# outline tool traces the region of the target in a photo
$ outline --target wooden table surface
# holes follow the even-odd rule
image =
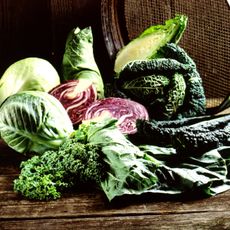
[[[197,200],[163,200],[144,198],[118,200],[113,203],[109,203],[105,198],[103,194],[98,191],[67,191],[61,199],[53,201],[31,201],[23,198],[13,191],[13,181],[18,175],[20,162],[25,159],[24,157],[1,144],[0,149],[0,229],[67,229],[118,229],[196,229],[230,229],[230,191],[218,195],[214,197]]]

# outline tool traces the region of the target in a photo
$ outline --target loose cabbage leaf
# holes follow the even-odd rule
[[[0,136],[8,145],[10,147],[16,151],[22,153],[29,153],[33,152],[37,153],[41,153],[48,149],[53,149],[58,148],[61,143],[72,133],[73,129],[72,123],[66,111],[59,101],[54,97],[46,92],[32,91],[25,91],[9,96],[2,104],[0,108]]]
[[[99,98],[104,98],[104,87],[102,77],[94,57],[93,46],[93,36],[91,27],[87,27],[81,30],[81,29],[77,27],[70,32],[68,36],[66,41],[65,50],[62,63],[63,71],[63,76],[64,80],[80,79],[82,78],[86,79],[91,80],[93,84],[95,84]]]
[[[212,196],[230,189],[230,180],[229,173],[230,167],[229,163],[230,157],[230,150],[229,146],[225,146],[215,149],[213,149],[198,156],[195,152],[189,156],[183,157],[179,156],[174,148],[167,148],[150,145],[143,145],[138,147],[146,154],[159,161],[159,166],[155,172],[158,178],[158,186],[145,192],[164,195],[183,195],[183,194],[199,196]]]
[[[109,200],[111,200],[115,197],[127,194],[140,194],[145,191],[149,189],[156,183],[157,179],[156,175],[154,173],[154,169],[156,168],[157,162],[145,160],[143,157],[143,153],[122,134],[116,125],[117,119],[106,119],[102,121],[97,123],[93,122],[87,125],[81,125],[80,129],[81,129],[85,132],[87,141],[91,144],[100,146],[103,153],[105,155],[104,160],[106,165],[109,164],[109,169],[106,173],[105,179],[101,181],[100,185],[103,191],[106,195]]]

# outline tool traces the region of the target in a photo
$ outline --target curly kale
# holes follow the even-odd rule
[[[105,163],[102,164],[100,150],[98,145],[86,144],[78,142],[76,138],[69,138],[59,148],[58,150],[50,150],[39,156],[34,156],[30,159],[21,163],[21,172],[18,178],[14,182],[14,190],[20,193],[24,196],[30,199],[44,200],[60,198],[63,191],[71,187],[87,183],[99,183],[103,175],[103,170],[105,167]]]

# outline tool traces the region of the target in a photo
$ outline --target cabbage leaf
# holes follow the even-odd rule
[[[59,101],[54,97],[46,92],[34,91],[23,91],[8,97],[2,104],[0,108],[0,136],[6,143],[10,147],[16,151],[24,154],[33,152],[37,153],[41,153],[48,149],[55,149],[72,133],[73,129],[72,123],[66,111]]]
[[[164,24],[153,25],[146,29],[140,34],[123,47],[121,49],[117,54],[115,59],[114,68],[114,72],[118,75],[127,63],[137,60],[146,60],[156,58],[158,54],[159,49],[168,43],[178,43],[182,37],[184,33],[187,26],[188,17],[184,15],[178,15],[173,18],[166,20]]]
[[[93,36],[91,27],[87,27],[83,29],[77,27],[72,30],[69,34],[66,41],[65,50],[62,63],[63,75],[64,80],[81,79],[81,78],[91,80],[97,89],[97,93],[99,98],[104,98],[104,86],[101,74],[94,57],[93,46]]]

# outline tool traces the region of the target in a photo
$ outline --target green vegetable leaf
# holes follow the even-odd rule
[[[166,20],[164,25],[154,25],[148,28],[144,31],[136,38],[131,41],[119,51],[116,57],[114,67],[115,74],[119,74],[125,65],[130,62],[136,60],[144,60],[148,59],[155,58],[159,49],[168,43],[178,43],[182,36],[186,28],[188,18],[184,15],[176,15],[174,18]]]
[[[104,160],[109,166],[104,180],[101,181],[100,185],[109,200],[112,200],[114,197],[119,196],[126,194],[133,194],[137,193],[139,194],[155,185],[157,178],[153,171],[157,166],[157,161],[151,161],[144,159],[144,154],[140,151],[138,147],[131,143],[120,131],[117,127],[115,119],[105,119],[104,121],[95,123],[91,123],[88,127],[87,135],[87,139],[90,144],[98,145],[101,146],[101,150],[105,156]]]
[[[159,194],[177,195],[180,194],[193,194],[203,196],[212,196],[230,189],[230,179],[229,174],[230,166],[229,168],[230,151],[229,147],[223,147],[216,149],[211,150],[199,156],[189,156],[181,159],[173,148],[167,148],[159,147],[151,145],[144,145],[139,147],[141,150],[150,155],[156,159],[161,162],[155,174],[158,176],[158,188],[147,191],[147,192]],[[222,156],[223,149],[225,152],[225,157]]]
[[[166,197],[178,195],[212,196],[230,189],[230,147],[226,146],[208,151],[198,155],[195,152],[190,154],[181,155],[172,147],[168,148],[151,145],[144,145],[136,146],[120,132],[116,125],[116,120],[108,118],[102,121],[81,124],[78,130],[74,131],[70,137],[57,150],[47,151],[40,156],[36,156],[21,164],[22,170],[19,178],[14,181],[14,189],[30,199],[56,199],[60,197],[63,190],[75,186],[80,186],[85,183],[91,182],[103,191],[107,197],[109,201],[125,195],[140,195],[144,194],[157,195],[163,195]]]
[[[144,104],[149,111],[150,118],[161,120],[189,117],[204,115],[206,111],[206,99],[201,77],[197,70],[194,62],[184,49],[173,43],[168,43],[161,48],[158,53],[160,57],[148,60],[137,60],[131,61],[127,64],[124,67],[116,77],[116,87],[128,97]],[[160,94],[148,93],[155,90],[161,89]],[[151,91],[146,85],[150,86],[150,82],[153,89]],[[159,81],[161,80],[162,86],[158,88]],[[162,81],[163,75],[165,80],[162,83]],[[164,84],[168,81],[168,84]]]
[[[100,158],[98,147],[93,145],[80,143],[74,138],[69,138],[56,150],[49,150],[38,156],[34,156],[30,159],[21,163],[21,172],[18,178],[14,180],[14,190],[20,193],[27,198],[30,199],[42,200],[57,199],[61,197],[63,191],[74,186],[78,186],[90,181],[98,181],[103,174],[104,168],[100,163]]]
[[[101,181],[101,187],[109,200],[113,200],[115,197],[119,197],[124,195],[159,194],[166,196],[187,194],[199,196],[212,196],[230,189],[229,166],[230,153],[229,149],[224,151],[225,155],[221,154],[222,148],[214,149],[198,155],[196,152],[182,156],[173,148],[169,148],[150,145],[146,145],[136,146],[132,143],[123,135],[119,131],[114,124],[114,120],[107,119],[102,122],[92,123],[88,126],[87,137],[88,142],[92,144],[100,145],[105,156],[104,160],[109,166],[105,179]]]
[[[99,98],[104,98],[104,87],[102,77],[94,57],[93,46],[93,36],[91,27],[87,27],[81,30],[81,29],[77,27],[70,32],[68,36],[66,41],[65,50],[62,63],[63,72],[63,76],[64,80],[78,79],[82,78],[89,79],[96,86]]]
[[[146,76],[140,77],[130,81],[125,81],[123,85],[122,86],[123,91],[130,94],[135,100],[137,96],[138,97],[140,101],[147,103],[145,102],[150,102],[157,98],[163,98],[168,85],[169,85],[170,81],[166,76],[160,75],[152,75],[150,76]]]
[[[41,153],[47,149],[58,148],[61,143],[73,132],[73,128],[72,123],[66,111],[59,101],[56,98],[45,92],[35,91],[24,91],[8,97],[2,104],[0,108],[0,136],[8,145],[16,151],[22,153],[34,152]]]

